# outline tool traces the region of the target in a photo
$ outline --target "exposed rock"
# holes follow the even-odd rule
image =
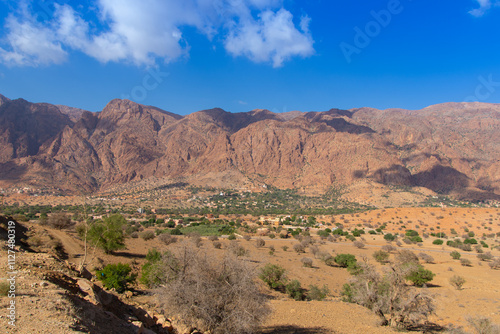
[[[497,176],[500,171],[500,105],[480,103],[450,103],[432,106],[419,111],[395,109],[381,110],[366,108],[347,110],[332,109],[324,112],[296,112],[277,114],[262,109],[233,114],[218,108],[200,111],[184,117],[126,100],[113,100],[98,114],[67,107],[30,103],[23,100],[11,100],[0,97],[0,185],[27,184],[56,187],[77,193],[102,189],[114,185],[151,178],[190,178],[200,185],[213,185],[215,180],[224,180],[224,185],[237,186],[256,181],[281,188],[312,188],[321,192],[334,185],[349,185],[361,180],[375,181],[380,184],[410,187],[425,187],[437,193],[478,198],[500,198],[500,181]]]

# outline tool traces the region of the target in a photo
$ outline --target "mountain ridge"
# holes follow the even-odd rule
[[[239,113],[231,113],[219,108],[203,110],[182,116],[151,106],[142,105],[128,100],[113,99],[101,112],[91,112],[75,108],[44,103],[31,103],[22,99],[12,100],[0,95],[0,188],[22,185],[37,187],[57,187],[70,193],[99,191],[117,184],[152,178],[172,180],[182,178],[193,184],[207,185],[217,181],[220,185],[244,186],[266,184],[280,188],[308,188],[321,193],[331,187],[346,186],[364,180],[386,186],[425,187],[436,193],[483,199],[500,199],[500,105],[480,103],[449,103],[430,106],[421,110],[357,108],[348,110],[332,109],[322,112],[292,112],[281,114],[262,109]]]

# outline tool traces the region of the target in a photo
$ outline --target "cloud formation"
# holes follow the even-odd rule
[[[309,17],[302,17],[298,28],[294,25],[292,13],[283,8],[283,0],[97,0],[93,20],[66,4],[54,4],[47,21],[38,20],[29,0],[20,1],[19,10],[15,13],[10,13],[6,20],[2,47],[0,47],[0,62],[13,66],[33,66],[59,64],[66,61],[71,51],[79,51],[104,63],[111,62],[126,62],[141,66],[153,66],[159,61],[170,62],[188,54],[190,44],[181,31],[186,27],[194,27],[212,41],[215,36],[220,36],[227,51],[234,56],[244,56],[255,62],[270,63],[275,67],[282,66],[285,61],[295,56],[306,57],[314,53],[312,37],[308,29]]]
[[[472,15],[478,17],[482,16],[489,10],[494,6],[498,6],[500,2],[493,0],[474,0],[479,4],[479,8],[474,9],[468,12]]]

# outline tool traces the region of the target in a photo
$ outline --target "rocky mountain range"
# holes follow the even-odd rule
[[[384,110],[365,108],[346,110],[332,109],[328,111],[276,113],[260,109],[242,113],[230,113],[218,108],[200,111],[184,116],[125,100],[114,99],[100,112],[91,112],[69,107],[42,103],[31,103],[22,99],[12,100],[0,95],[0,187],[22,186],[59,188],[70,193],[93,192],[133,181],[153,179],[176,180],[198,185],[218,185],[233,188],[249,185],[265,185],[283,188],[306,188],[321,192],[333,187],[344,186],[363,181],[398,187],[425,187],[436,193],[475,199],[500,199],[500,105],[481,103],[448,103],[431,106],[421,110],[388,109]]]

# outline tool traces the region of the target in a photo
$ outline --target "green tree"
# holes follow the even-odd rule
[[[124,238],[124,234],[122,226],[126,224],[126,221],[124,217],[120,215],[112,215],[101,220],[94,222],[90,227],[88,233],[88,238],[93,245],[104,250],[106,254],[112,253],[117,250],[125,248]]]
[[[409,273],[406,277],[406,279],[411,281],[415,286],[422,286],[428,282],[432,281],[435,275],[435,274],[431,272],[432,271],[425,269],[422,265],[418,265],[416,269],[409,272]]]
[[[127,289],[128,284],[136,280],[136,275],[130,275],[131,269],[128,264],[116,263],[118,264],[110,264],[105,267],[101,270],[97,271],[96,275],[99,280],[101,280],[106,288],[110,289],[114,288],[117,292],[122,293]]]
[[[178,261],[174,255],[170,251],[160,252],[154,248],[148,251],[146,258],[146,263],[143,265],[141,273],[140,282],[150,288],[157,287],[169,282],[176,278],[180,268]]]

